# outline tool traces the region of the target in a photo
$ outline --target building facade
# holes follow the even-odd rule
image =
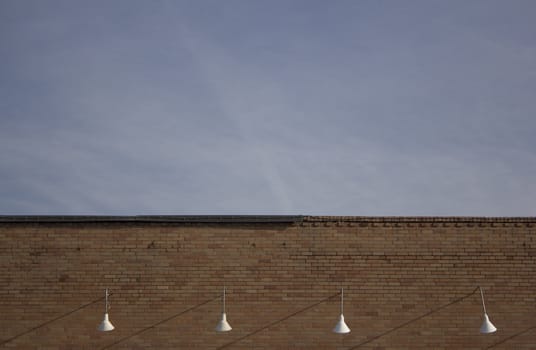
[[[136,216],[118,217],[3,216],[0,222],[0,347],[19,349],[362,349],[536,349],[536,218],[430,217],[222,216]],[[483,288],[488,315],[499,331],[485,335],[479,333],[483,312],[479,287]],[[110,289],[109,317],[116,329],[110,333],[95,330],[104,316],[104,288]],[[344,287],[344,315],[351,332],[343,335],[331,332],[340,316],[340,289]],[[233,331],[220,333],[214,330],[222,312],[221,293],[226,286],[226,314]]]

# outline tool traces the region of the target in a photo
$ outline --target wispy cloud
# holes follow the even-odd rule
[[[165,2],[93,3],[82,8],[61,0],[53,7],[6,1],[0,5],[3,65],[0,69],[0,214],[329,214],[352,215],[534,215],[536,207],[536,143],[533,136],[535,130],[536,44],[531,16],[532,3],[472,2],[418,2],[402,5],[390,2],[340,2],[333,6],[311,2],[232,3],[206,2],[186,3]]]

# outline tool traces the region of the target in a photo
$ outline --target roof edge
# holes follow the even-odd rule
[[[475,222],[479,223],[488,222],[523,222],[536,223],[536,217],[487,217],[465,216],[371,216],[314,216],[292,215],[184,215],[180,216],[176,215],[143,215],[123,216],[59,215],[0,215],[0,223],[77,223],[100,222],[123,222],[156,223],[285,223],[320,222],[344,222],[367,223],[409,223],[413,222],[420,223],[444,223],[451,222],[464,223]]]
[[[122,216],[100,216],[68,215],[60,216],[38,215],[15,215],[11,216],[7,215],[0,215],[0,223],[74,223],[97,222],[130,222],[153,223],[296,223],[302,222],[304,216],[276,215],[187,215],[183,216],[169,215],[144,215]]]
[[[304,216],[303,221],[306,222],[345,222],[368,223],[372,222],[409,223],[413,222],[420,223],[443,223],[454,222],[461,223],[478,222],[476,223],[485,222],[536,222],[536,217],[494,217],[462,216]]]

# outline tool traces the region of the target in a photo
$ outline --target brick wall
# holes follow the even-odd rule
[[[420,218],[302,217],[283,222],[266,220],[259,222],[231,218],[227,220],[134,220],[67,220],[48,218],[4,218],[0,222],[0,339],[0,347],[18,349],[451,349],[536,349],[536,218]],[[110,319],[117,329],[103,334],[95,330],[103,315],[103,290],[107,287],[112,291]],[[491,335],[478,334],[483,315],[477,285],[483,286],[489,315],[499,331]],[[331,333],[339,314],[339,289],[345,287],[345,318],[352,331],[348,336]],[[214,331],[221,312],[220,296],[223,285],[227,285],[227,317],[234,331],[219,334]]]

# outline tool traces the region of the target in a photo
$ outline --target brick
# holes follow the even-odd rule
[[[133,334],[112,349],[217,349],[229,343],[228,349],[479,349],[497,344],[497,349],[535,349],[536,334],[533,325],[536,284],[536,218],[455,218],[331,217],[309,216],[298,222],[236,222],[230,223],[184,222],[0,222],[0,341],[31,331],[4,345],[11,349],[99,349]],[[478,334],[482,315],[479,293],[474,292],[478,284],[483,285],[489,316],[499,329],[496,334],[485,336]],[[104,335],[94,330],[102,319],[104,287],[112,290],[110,317],[117,329]],[[219,297],[224,284],[227,288],[227,316],[234,330],[226,335],[213,332],[221,309]],[[352,332],[344,337],[331,333],[339,313],[338,294],[341,287],[345,287],[345,318]]]

